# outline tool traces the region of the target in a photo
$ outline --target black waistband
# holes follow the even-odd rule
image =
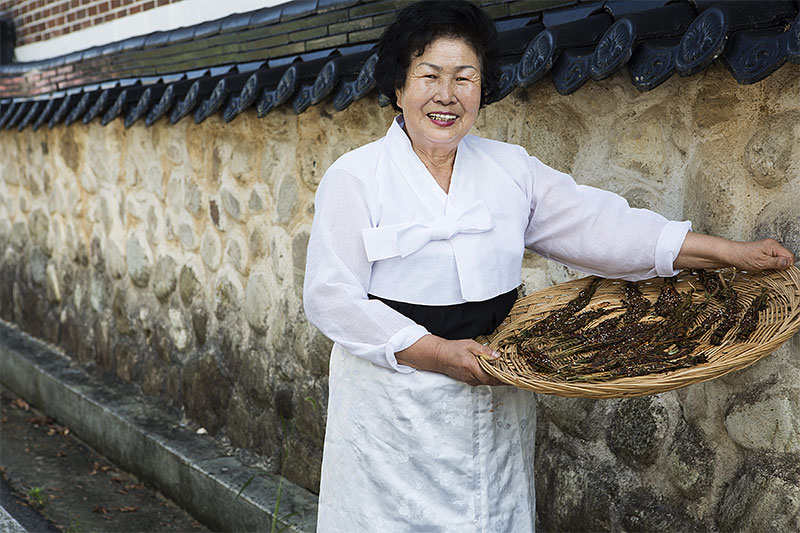
[[[518,294],[516,288],[508,292],[487,300],[478,302],[466,302],[460,304],[437,306],[414,304],[385,299],[369,294],[368,298],[379,300],[424,327],[432,334],[451,340],[471,338],[492,333],[508,314],[516,300]]]

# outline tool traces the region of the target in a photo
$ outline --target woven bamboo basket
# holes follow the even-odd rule
[[[758,325],[746,341],[737,341],[738,322],[725,336],[720,346],[709,343],[711,331],[702,337],[692,354],[704,354],[706,362],[686,368],[665,372],[611,379],[606,381],[566,381],[553,374],[544,374],[534,371],[516,349],[515,336],[522,330],[572,299],[595,278],[589,277],[560,284],[519,299],[506,319],[490,337],[479,339],[501,354],[500,358],[491,361],[477,358],[485,371],[508,384],[541,393],[562,396],[600,399],[644,396],[676,389],[688,385],[714,379],[735,370],[743,369],[772,352],[789,339],[800,329],[800,269],[792,267],[784,271],[767,271],[755,274],[727,269],[719,271],[726,280],[732,278],[731,285],[738,294],[738,301],[744,310],[761,293],[764,286],[768,289],[766,305],[759,313]],[[619,306],[623,297],[623,281],[603,279],[585,310],[612,305]],[[705,296],[698,278],[693,272],[683,271],[675,282],[676,289],[681,292],[699,288],[693,296],[693,302],[702,300]],[[664,284],[663,277],[637,283],[642,295],[654,303]],[[703,314],[696,319],[695,324],[723,305],[712,298]]]

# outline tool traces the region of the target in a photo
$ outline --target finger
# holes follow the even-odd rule
[[[773,239],[768,239],[767,242],[769,246],[769,254],[775,258],[775,266],[772,268],[779,268],[783,269],[788,267],[795,262],[795,257],[793,253]]]
[[[489,346],[480,344],[474,341],[473,340],[471,344],[468,348],[473,355],[480,357],[486,360],[494,360],[500,357],[500,353],[490,348]]]

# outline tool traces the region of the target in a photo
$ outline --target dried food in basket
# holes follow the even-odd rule
[[[787,271],[752,274],[733,270],[684,272],[676,278],[658,279],[635,283],[591,277],[559,285],[520,299],[505,322],[489,339],[490,346],[502,354],[497,361],[480,361],[487,372],[510,384],[537,391],[568,396],[601,397],[635,396],[660,392],[715,377],[750,364],[772,351],[800,328],[800,271],[793,267]]]

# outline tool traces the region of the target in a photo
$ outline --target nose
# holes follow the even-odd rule
[[[437,88],[435,96],[435,101],[444,105],[454,103],[456,99],[455,90],[455,81],[451,79],[442,77],[437,85]]]

